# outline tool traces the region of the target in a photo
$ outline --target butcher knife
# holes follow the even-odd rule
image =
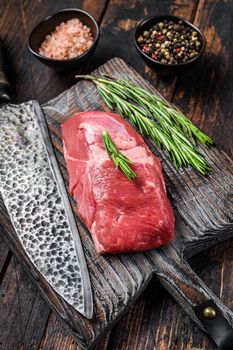
[[[93,310],[92,294],[89,275],[81,242],[67,193],[52,146],[43,113],[38,102],[31,101],[17,105],[10,103],[9,86],[3,71],[3,56],[0,42],[0,172],[0,190],[2,198],[6,207],[17,237],[28,256],[37,269],[49,283],[54,290],[67,302],[87,318],[92,318]]]

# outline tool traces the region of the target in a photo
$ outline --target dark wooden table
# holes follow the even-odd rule
[[[14,103],[34,98],[44,102],[76,83],[72,75],[59,75],[42,65],[31,56],[27,48],[27,38],[32,28],[39,20],[61,9],[71,7],[82,8],[93,14],[101,28],[101,38],[95,55],[84,71],[89,72],[108,59],[115,56],[121,57],[154,85],[161,93],[187,113],[196,124],[213,137],[218,148],[225,150],[231,155],[233,150],[232,95],[233,68],[232,63],[233,52],[232,38],[233,0],[129,0],[53,0],[0,0],[0,34],[7,49],[8,61],[8,73],[12,87],[12,96]],[[81,349],[68,334],[56,316],[49,308],[40,293],[28,277],[25,270],[8,249],[0,235],[0,350],[34,349],[49,350],[76,350]],[[190,321],[164,289],[154,279],[137,302],[102,342],[96,346],[94,350],[124,350],[168,350],[215,349],[214,344]],[[197,68],[184,74],[163,79],[144,65],[133,46],[133,34],[136,23],[146,16],[154,14],[175,14],[191,21],[203,30],[207,40],[207,45],[203,59]],[[233,309],[233,241],[228,241],[219,246],[211,249],[197,256],[190,261],[191,265],[205,282],[226,304],[229,308]],[[0,226],[0,232],[4,238],[4,227]]]

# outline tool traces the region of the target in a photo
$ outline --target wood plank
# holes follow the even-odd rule
[[[49,319],[47,328],[43,338],[40,345],[40,350],[62,349],[71,350],[82,350],[82,349],[69,334],[67,330],[54,313],[51,313]],[[95,346],[94,345],[93,350],[106,350],[109,339],[109,335],[108,335],[101,341]]]
[[[188,113],[193,121],[214,138],[215,143],[219,149],[224,149],[229,155],[233,156],[232,117],[233,112],[232,99],[232,81],[233,77],[232,60],[233,51],[230,43],[232,19],[233,5],[232,1],[223,3],[220,1],[210,2],[212,1],[200,1],[194,23],[203,31],[207,40],[207,44],[203,58],[198,65],[188,72],[180,77],[177,86],[177,92],[174,97],[174,103],[178,105],[186,113]]]
[[[0,287],[0,297],[1,295],[0,312],[1,316],[0,321],[1,332],[0,335],[0,343],[5,350],[24,348],[37,349],[45,329],[48,316],[50,311],[49,308],[33,283],[30,282],[24,270],[19,262],[12,256]]]
[[[2,239],[0,234],[0,284],[1,282],[8,265],[9,261],[11,257],[11,253],[10,253],[9,249],[3,240]]]

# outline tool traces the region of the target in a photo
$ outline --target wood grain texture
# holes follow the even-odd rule
[[[51,313],[48,322],[48,326],[45,333],[43,338],[40,344],[40,349],[50,350],[53,349],[80,350],[82,350],[82,349],[69,334],[66,330],[61,322],[54,313]],[[93,350],[106,350],[108,345],[109,336],[107,335],[106,337],[95,346],[94,345]]]
[[[24,272],[22,275],[22,265],[13,257],[12,257],[0,287],[1,305],[1,312],[0,325],[1,329],[0,344],[0,348],[9,349],[17,349],[20,343],[23,348],[27,345],[31,349],[37,349],[40,343],[42,337],[45,330],[47,318],[48,318],[49,310],[45,301],[40,294],[35,286],[27,283],[27,277]],[[14,328],[14,336],[6,330]],[[33,332],[28,333],[28,328],[33,327]],[[30,293],[27,292],[29,288]]]
[[[158,284],[157,280],[154,278],[144,293],[130,310],[128,314],[124,316],[119,324],[113,330],[111,334],[109,349],[114,350],[127,350],[131,349],[144,350],[190,350],[194,348],[200,350],[212,350],[216,349],[212,341],[206,337],[190,319],[188,319],[182,310]],[[232,263],[232,250],[233,240],[220,244],[214,249],[209,250],[192,258],[190,262],[195,271],[208,286],[214,286],[213,290],[216,295],[220,295],[221,299],[232,309],[232,275],[230,271]]]
[[[177,78],[170,78],[165,81],[160,79],[156,74],[145,67],[131,44],[126,50],[123,49],[130,40],[133,30],[127,31],[131,18],[140,19],[156,10],[157,14],[171,13],[180,15],[188,19],[193,19],[195,14],[198,1],[139,1],[110,1],[103,21],[104,25],[102,31],[100,49],[90,64],[90,68],[102,63],[107,52],[113,52],[112,57],[122,51],[121,57],[124,58],[146,77],[150,79],[160,92],[170,98],[175,97],[176,104],[181,106],[193,119],[198,124],[204,126],[210,133],[214,132],[218,140],[218,144],[229,153],[233,150],[231,137],[225,138],[221,136],[226,132],[229,136],[232,131],[231,125],[225,125],[225,114],[230,109],[229,96],[225,98],[227,91],[221,94],[221,104],[217,103],[219,95],[215,95],[214,111],[218,114],[216,121],[211,121],[208,112],[202,115],[200,110],[211,103],[211,95],[208,104],[201,96],[206,95],[205,88],[206,84],[202,84],[199,90],[199,82],[192,84],[194,74],[190,73]],[[163,290],[154,279],[146,292],[135,306],[131,306],[130,313],[116,327],[110,341],[109,349],[133,349],[144,349],[143,344],[149,349],[182,349],[186,350],[195,347],[206,349],[214,349],[213,345],[193,324]],[[25,49],[23,58],[18,48],[26,38],[25,33],[21,32],[15,35],[17,25],[13,26],[16,16],[20,16],[19,4],[23,3],[26,11],[26,21],[30,21],[40,15],[40,5],[43,9],[45,15],[49,14],[45,7],[50,8],[52,13],[55,6],[68,7],[69,1],[64,1],[60,4],[48,1],[32,5],[37,10],[33,17],[30,11],[32,4],[26,1],[2,1],[3,5],[0,9],[7,12],[3,23],[1,18],[0,25],[6,39],[11,42],[13,69],[10,69],[12,76],[11,83],[15,83],[14,79],[15,75],[14,69],[17,68],[17,87],[14,91],[15,100],[19,101],[38,96],[40,101],[46,101],[46,96],[51,97],[73,84],[72,77],[65,77],[57,76],[32,59],[33,71],[36,76],[36,86],[31,83],[32,77],[28,67],[24,63],[29,61],[29,56]],[[231,254],[232,246],[229,240],[222,250],[218,248],[212,249],[204,254],[199,254],[197,258],[192,259],[192,265],[205,281],[228,305],[232,308],[231,297],[233,268]],[[201,26],[208,29],[209,23],[217,30],[221,40],[224,32],[223,49],[227,42],[226,37],[230,38],[229,25],[225,26],[222,19],[228,23],[232,13],[231,2],[215,1],[200,1],[198,8]],[[212,66],[219,70],[226,69],[229,77],[233,74],[230,65],[217,67],[222,55],[216,51],[211,54]],[[218,82],[222,86],[230,84],[232,79],[228,80],[226,75],[219,74],[212,87],[212,92],[218,89]],[[53,326],[57,335],[60,331],[61,338],[66,337],[70,339],[66,345],[73,343],[71,337],[67,337],[65,331],[61,331],[60,322],[55,322]],[[207,65],[201,65],[201,69],[198,73],[201,78],[206,69],[210,69],[207,59]],[[95,9],[93,1],[84,1],[89,6],[86,10]],[[197,92],[193,97],[189,92],[190,88],[194,88]],[[63,347],[63,342],[56,344],[56,350]],[[43,73],[46,79],[40,79],[39,71]],[[195,107],[195,101],[199,106],[193,114]],[[109,42],[115,44],[109,48]],[[207,42],[212,38],[208,35]],[[11,329],[14,334],[14,324]],[[53,347],[52,341],[48,346]],[[56,335],[52,338],[56,342]],[[95,61],[98,55],[99,62]],[[201,104],[197,103],[200,97]],[[117,27],[119,21],[120,31]],[[224,10],[227,3],[227,11]],[[12,6],[16,8],[12,12]],[[221,113],[224,107],[225,113]],[[127,320],[127,328],[124,320]],[[28,278],[26,282],[30,285]],[[20,36],[24,36],[23,41]],[[109,37],[114,40],[109,41]]]
[[[1,236],[0,237],[0,284],[4,275],[10,259],[11,258],[11,254],[7,246],[3,240]]]
[[[233,154],[232,120],[233,107],[232,106],[232,82],[233,76],[232,61],[233,51],[232,46],[229,41],[232,25],[233,1],[205,1],[201,0],[197,9],[194,24],[198,26],[204,33],[207,40],[207,44],[204,55],[198,66],[187,74],[180,77],[176,87],[176,92],[174,98],[174,103],[179,104],[184,111],[188,113],[192,120],[213,137],[216,145],[220,149],[224,149],[231,157]],[[188,89],[186,87],[189,81],[193,82]]]

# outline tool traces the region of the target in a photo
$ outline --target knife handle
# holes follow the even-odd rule
[[[5,72],[5,61],[3,49],[1,37],[0,39],[0,102],[8,102],[11,100],[10,97],[10,85],[6,77]]]
[[[233,312],[225,306],[223,302],[214,294],[196,274],[185,259],[180,254],[173,245],[169,245],[156,252],[152,252],[153,256],[151,258],[156,267],[155,272],[162,285],[166,288],[193,321],[214,340],[219,350],[233,350]]]

